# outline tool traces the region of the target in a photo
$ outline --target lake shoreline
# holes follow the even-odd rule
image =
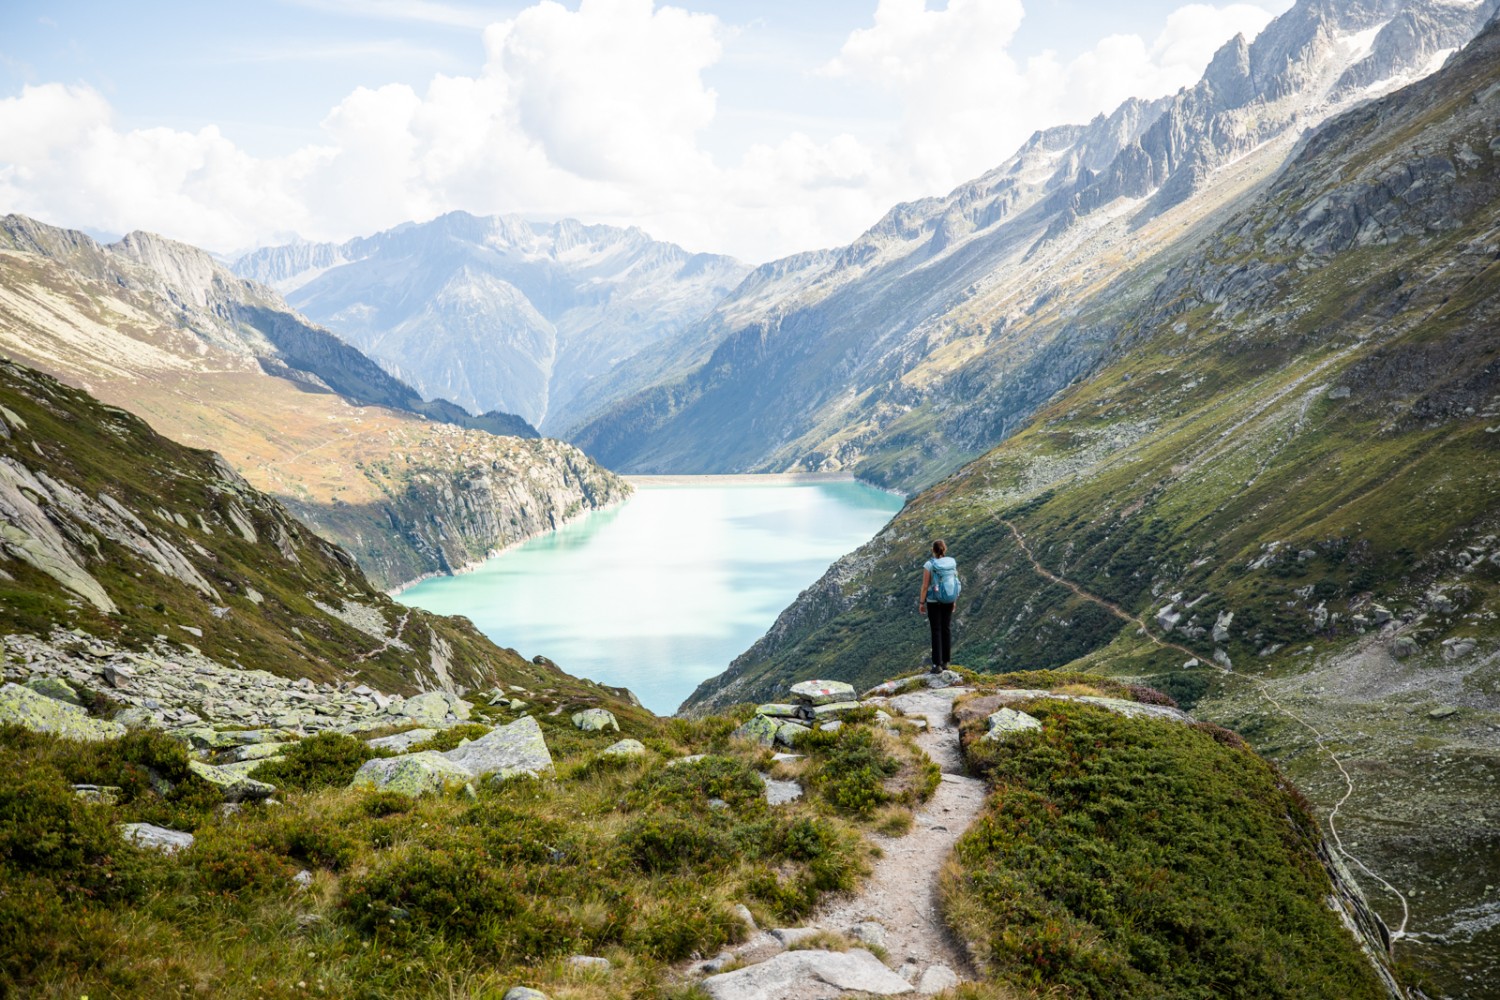
[[[622,478],[637,488],[699,487],[707,486],[744,487],[763,486],[854,482],[906,500],[908,494],[866,481],[849,472],[786,472],[782,473],[697,474],[623,474]]]

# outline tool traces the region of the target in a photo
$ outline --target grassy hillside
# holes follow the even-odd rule
[[[213,453],[185,448],[157,434],[139,419],[20,365],[0,361],[0,632],[33,635],[62,647],[87,646],[90,636],[128,650],[164,655],[190,646],[223,665],[324,682],[362,680],[384,691],[409,692],[449,683],[473,687],[489,683],[580,685],[573,678],[496,647],[462,619],[449,619],[400,606],[370,585],[349,555],[311,532],[274,500],[251,487]]]
[[[1284,763],[1326,813],[1352,788],[1345,816],[1382,870],[1425,894],[1404,900],[1370,882],[1393,926],[1413,907],[1408,952],[1431,964],[1448,990],[1499,972],[1483,882],[1496,883],[1497,842],[1485,805],[1500,765],[1492,734],[1500,712],[1500,302],[1500,163],[1490,141],[1500,128],[1500,39],[1492,28],[1436,77],[1339,119],[1319,132],[1267,194],[1220,230],[1199,258],[1166,274],[1126,325],[1110,359],[1001,447],[914,499],[881,536],[836,567],[723,675],[699,688],[690,707],[771,696],[786,679],[808,669],[864,683],[917,663],[927,640],[913,603],[927,540],[946,537],[966,582],[956,624],[955,659],[993,671],[1067,665],[1141,677],[1237,728]],[[1467,889],[1447,874],[1459,859],[1486,859]],[[1353,758],[1350,787],[1330,761],[1329,751]]]
[[[800,735],[792,761],[730,736],[749,709],[692,722],[624,711],[619,732],[579,732],[567,716],[583,703],[562,696],[532,706],[556,763],[555,772],[417,797],[347,786],[354,767],[377,752],[355,738],[330,733],[304,740],[255,774],[281,782],[280,804],[246,803],[230,811],[188,769],[188,752],[163,734],[142,732],[87,745],[0,726],[0,995],[59,998],[118,996],[499,998],[517,984],[541,989],[554,1000],[706,997],[692,960],[747,941],[753,931],[736,911],[743,904],[761,927],[802,926],[827,895],[858,888],[877,850],[866,834],[902,837],[939,781],[902,720],[883,724],[867,706],[834,731]],[[969,740],[970,756],[1001,793],[961,844],[947,889],[947,915],[979,961],[980,976],[961,995],[1006,1000],[1046,996],[1191,998],[1234,976],[1239,997],[1380,996],[1373,971],[1323,898],[1330,888],[1313,852],[1315,833],[1295,795],[1265,764],[1226,734],[1159,721],[1121,718],[1078,703],[1033,702],[1044,733],[1005,744]],[[125,843],[115,824],[143,820],[195,834],[193,845],[172,856]],[[475,722],[434,737],[435,749],[515,716],[507,709],[478,707]],[[1031,674],[1028,686],[1127,696],[1123,685],[1079,688],[1076,677]],[[769,805],[760,775],[801,782],[807,793],[789,804]],[[118,786],[115,801],[84,801],[68,787],[75,781]],[[623,735],[645,745],[637,757],[602,752]],[[835,928],[802,947],[847,947]],[[570,963],[574,955],[608,959],[609,969]]]

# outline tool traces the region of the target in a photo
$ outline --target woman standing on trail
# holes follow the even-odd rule
[[[931,634],[931,672],[940,672],[951,663],[951,625],[956,599],[962,587],[957,576],[955,559],[946,555],[946,543],[940,539],[932,543],[933,557],[923,564],[922,590],[919,599],[919,612],[928,617]]]

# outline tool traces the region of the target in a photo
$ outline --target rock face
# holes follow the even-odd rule
[[[1434,54],[1461,44],[1486,24],[1495,4],[1440,4],[1419,0],[1342,3],[1301,0],[1254,39],[1227,42],[1196,85],[1157,100],[1132,99],[1086,125],[1064,125],[1039,132],[1003,164],[947,194],[897,206],[850,246],[775,262],[759,269],[698,326],[675,340],[667,377],[622,370],[594,390],[601,409],[567,436],[605,464],[626,471],[706,472],[848,469],[879,483],[908,489],[930,483],[1007,437],[1056,392],[1091,370],[1123,328],[1118,314],[1140,290],[1129,284],[1159,266],[1194,255],[1199,223],[1219,216],[1280,166],[1305,129],[1360,101],[1379,96],[1436,68]],[[1392,185],[1393,202],[1415,177]]]
[[[353,553],[370,576],[387,589],[432,573],[451,571],[560,523],[577,512],[623,499],[629,488],[565,443],[539,440],[525,421],[502,414],[476,418],[446,401],[427,401],[353,348],[296,314],[271,290],[233,276],[198,249],[139,232],[106,247],[85,236],[13,215],[0,219],[0,352],[138,413],[160,431],[186,445],[216,449],[255,486],[276,496],[325,535]],[[37,549],[37,558],[52,562],[56,546]]]
[[[476,217],[458,211],[424,223],[407,225],[342,244],[300,244],[256,250],[234,263],[236,273],[278,287],[300,311],[332,329],[430,397],[446,397],[475,412],[507,410],[541,426],[562,427],[553,415],[566,410],[580,390],[628,357],[698,320],[750,270],[730,257],[689,253],[674,245],[654,241],[639,230],[584,225],[572,220],[540,225],[511,216]]]

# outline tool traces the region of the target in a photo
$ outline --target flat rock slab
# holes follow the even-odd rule
[[[714,1000],[784,1000],[831,986],[840,991],[881,996],[891,996],[911,993],[914,987],[885,966],[871,952],[855,949],[844,953],[812,950],[783,952],[759,964],[707,978],[699,985]]]
[[[1033,730],[1040,730],[1042,726],[1041,722],[1031,715],[1009,708],[1001,708],[987,717],[988,730],[983,739],[988,740],[1001,740],[1012,734]]]
[[[775,806],[786,804],[800,798],[803,794],[803,788],[798,782],[789,780],[785,781],[761,776],[765,786],[765,797],[768,804]]]
[[[857,702],[857,694],[852,685],[842,681],[820,680],[809,680],[793,685],[789,691],[799,703],[814,706],[840,702]]]
[[[139,847],[156,850],[169,854],[191,847],[195,839],[192,833],[177,831],[147,823],[122,823],[119,828],[123,838]]]
[[[535,775],[553,769],[553,762],[539,723],[529,716],[498,728],[483,736],[440,755],[448,761],[475,776],[494,774],[504,777],[525,773]]]
[[[1167,706],[1151,705],[1121,699],[1093,696],[1064,694],[1038,689],[1008,689],[994,692],[972,700],[957,711],[960,722],[991,715],[1004,705],[1024,700],[1045,699],[1077,702],[1094,705],[1119,714],[1135,718],[1153,718],[1182,723],[1193,722],[1192,718],[1179,710]]]
[[[125,727],[113,722],[89,717],[81,706],[52,698],[18,684],[6,683],[0,690],[0,723],[12,723],[35,732],[49,733],[63,738],[86,741],[113,739],[125,735]]]

